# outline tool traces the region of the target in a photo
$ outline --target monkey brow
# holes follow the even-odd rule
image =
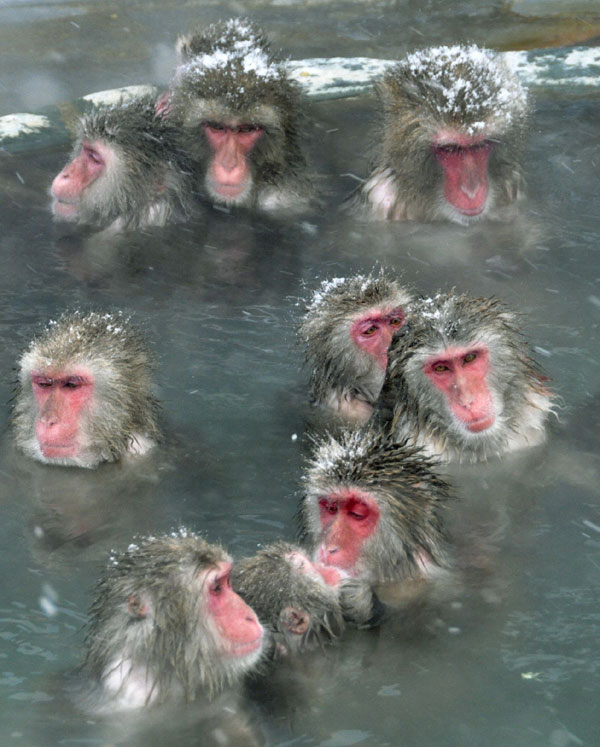
[[[194,579],[198,577],[201,573],[205,573],[201,586],[203,589],[206,583],[207,583],[208,575],[211,571],[219,571],[218,564],[214,563],[208,563],[204,560],[198,560],[194,569],[193,574]],[[216,577],[214,580],[217,580],[221,578],[226,578],[229,574],[230,570]]]

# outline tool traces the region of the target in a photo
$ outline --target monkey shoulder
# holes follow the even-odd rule
[[[374,169],[356,193],[358,199],[350,200],[349,204],[358,208],[361,213],[360,217],[364,219],[385,220],[401,220],[406,219],[406,208],[401,199],[395,173],[390,167]]]
[[[282,184],[282,185],[263,187],[257,195],[257,205],[259,209],[268,212],[297,214],[303,212],[309,208],[311,201],[310,195],[300,193],[290,185]]]
[[[135,432],[131,437],[126,452],[128,456],[139,456],[147,454],[150,451],[156,446],[156,441],[149,437]]]
[[[332,389],[327,395],[323,404],[329,410],[341,419],[351,424],[363,424],[370,418],[373,412],[373,406],[350,391],[346,390],[336,390]]]

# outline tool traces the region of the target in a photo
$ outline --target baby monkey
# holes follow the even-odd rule
[[[369,586],[357,582],[338,569],[310,560],[304,549],[283,541],[279,541],[263,548],[254,556],[246,558],[235,564],[232,573],[232,586],[256,612],[259,619],[272,631],[273,656],[298,653],[339,637],[343,632],[346,619],[363,626],[373,624],[376,603]]]

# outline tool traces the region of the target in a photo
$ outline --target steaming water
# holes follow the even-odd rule
[[[208,744],[222,743],[338,747],[349,745],[592,745],[598,740],[600,528],[598,489],[600,272],[598,262],[597,172],[600,160],[600,99],[598,94],[539,90],[526,162],[531,197],[515,225],[486,224],[469,229],[446,225],[366,225],[320,210],[288,225],[210,210],[195,223],[109,243],[52,225],[45,192],[68,150],[0,157],[3,192],[0,245],[1,390],[7,424],[15,358],[40,324],[66,307],[130,309],[145,329],[158,358],[159,395],[164,404],[167,445],[137,470],[106,466],[94,472],[42,467],[14,454],[6,436],[0,462],[0,741],[1,745]],[[340,645],[282,665],[253,683],[243,695],[238,716],[193,706],[174,713],[102,720],[81,711],[65,691],[66,676],[80,662],[89,592],[111,547],[124,547],[136,532],[161,532],[185,524],[224,544],[238,557],[280,537],[293,538],[302,461],[302,439],[307,373],[294,335],[302,301],[321,279],[371,270],[377,263],[391,269],[424,294],[454,286],[482,295],[496,294],[524,314],[523,325],[563,402],[547,445],[534,453],[485,467],[455,469],[451,476],[461,498],[448,517],[476,574],[409,628],[393,622],[376,631],[350,633]],[[79,3],[78,10],[48,3],[40,20],[27,3],[8,18],[16,40],[31,40],[31,69],[10,65],[1,99],[4,114],[28,104],[21,82],[49,76],[53,99],[145,80],[149,57],[164,43],[163,60],[176,33],[193,21],[217,19],[217,9],[139,8],[111,20],[101,7]],[[333,54],[393,57],[417,43],[464,40],[491,43],[515,20],[473,4],[411,3],[366,9],[357,5],[271,8],[252,15],[295,57]],[[348,173],[365,175],[374,99],[367,97],[310,105],[309,150],[331,206],[355,185]],[[111,53],[131,49],[131,64]],[[238,733],[247,717],[251,736]]]

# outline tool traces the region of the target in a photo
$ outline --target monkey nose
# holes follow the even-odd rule
[[[470,199],[474,199],[476,196],[481,186],[479,180],[475,181],[471,181],[467,184],[463,183],[460,188],[463,193]]]

